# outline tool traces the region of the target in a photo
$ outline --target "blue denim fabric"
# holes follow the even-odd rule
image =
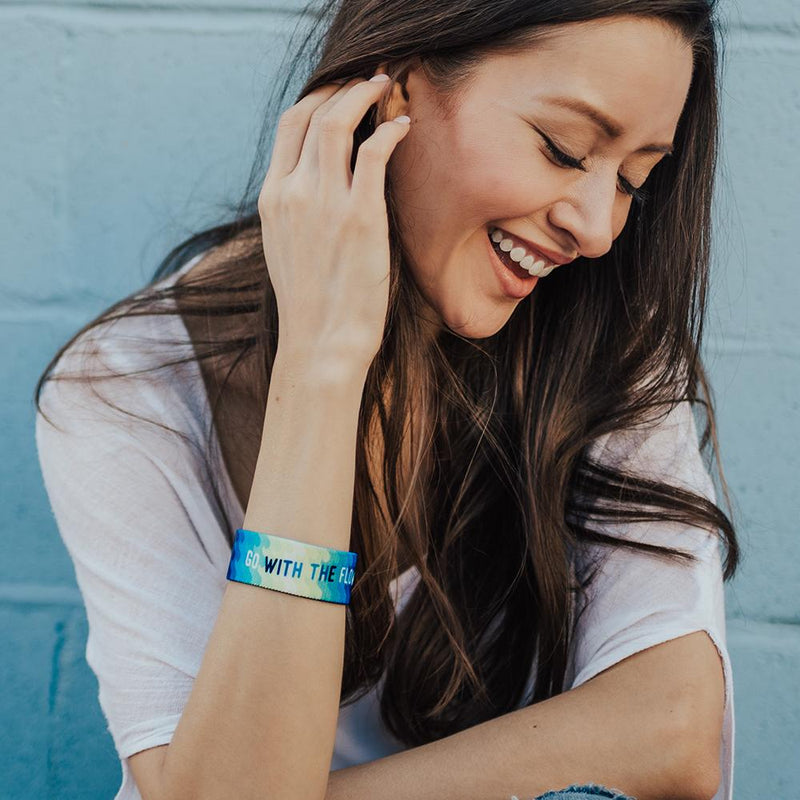
[[[548,791],[544,794],[530,800],[587,800],[590,798],[605,798],[608,800],[637,800],[614,789],[609,789],[598,784],[573,784],[561,790]],[[519,800],[514,795],[510,800]]]

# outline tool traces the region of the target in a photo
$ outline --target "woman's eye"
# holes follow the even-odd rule
[[[642,187],[638,188],[634,187],[619,175],[619,180],[622,192],[627,195],[633,198],[633,200],[639,203],[643,203],[649,195],[649,192]]]
[[[585,170],[584,164],[585,158],[581,159],[575,159],[557,148],[550,139],[540,132],[541,136],[553,158],[561,165],[567,167]],[[624,194],[633,198],[633,200],[639,203],[643,203],[649,194],[645,189],[634,187],[626,180],[622,176],[618,176],[619,180],[620,191]]]
[[[576,159],[564,153],[555,146],[550,139],[542,135],[542,137],[549,151],[558,162],[564,166],[583,169],[583,163],[585,159]]]

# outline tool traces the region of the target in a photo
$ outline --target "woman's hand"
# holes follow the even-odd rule
[[[408,123],[391,120],[378,125],[374,133],[359,146],[354,171],[350,170],[354,130],[391,81],[356,80],[343,85],[329,84],[313,91],[281,115],[269,167],[258,201],[264,252],[279,311],[279,350],[293,365],[319,369],[353,369],[365,374],[379,348],[383,335],[388,302],[389,262],[388,220],[384,196],[386,165],[396,146],[409,129]]]

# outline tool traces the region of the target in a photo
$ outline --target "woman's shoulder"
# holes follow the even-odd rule
[[[648,418],[634,425],[616,429],[601,436],[592,443],[589,452],[592,459],[613,467],[636,471],[640,474],[657,479],[696,466],[699,456],[699,438],[693,403],[686,397],[674,400],[669,406],[663,406]]]
[[[62,421],[123,420],[122,415],[137,415],[147,419],[157,418],[168,423],[191,424],[191,419],[200,420],[205,414],[205,404],[192,341],[174,301],[159,301],[157,309],[123,307],[80,332],[63,351],[42,386],[40,405],[48,418],[57,417]],[[202,254],[190,260],[175,272],[150,287],[161,288],[176,282],[202,259]]]

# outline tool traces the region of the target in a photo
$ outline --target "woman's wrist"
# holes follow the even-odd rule
[[[287,390],[299,389],[317,392],[324,391],[344,396],[357,392],[359,404],[370,365],[350,358],[316,352],[310,353],[287,348],[283,350],[279,348],[276,355],[270,381]]]

